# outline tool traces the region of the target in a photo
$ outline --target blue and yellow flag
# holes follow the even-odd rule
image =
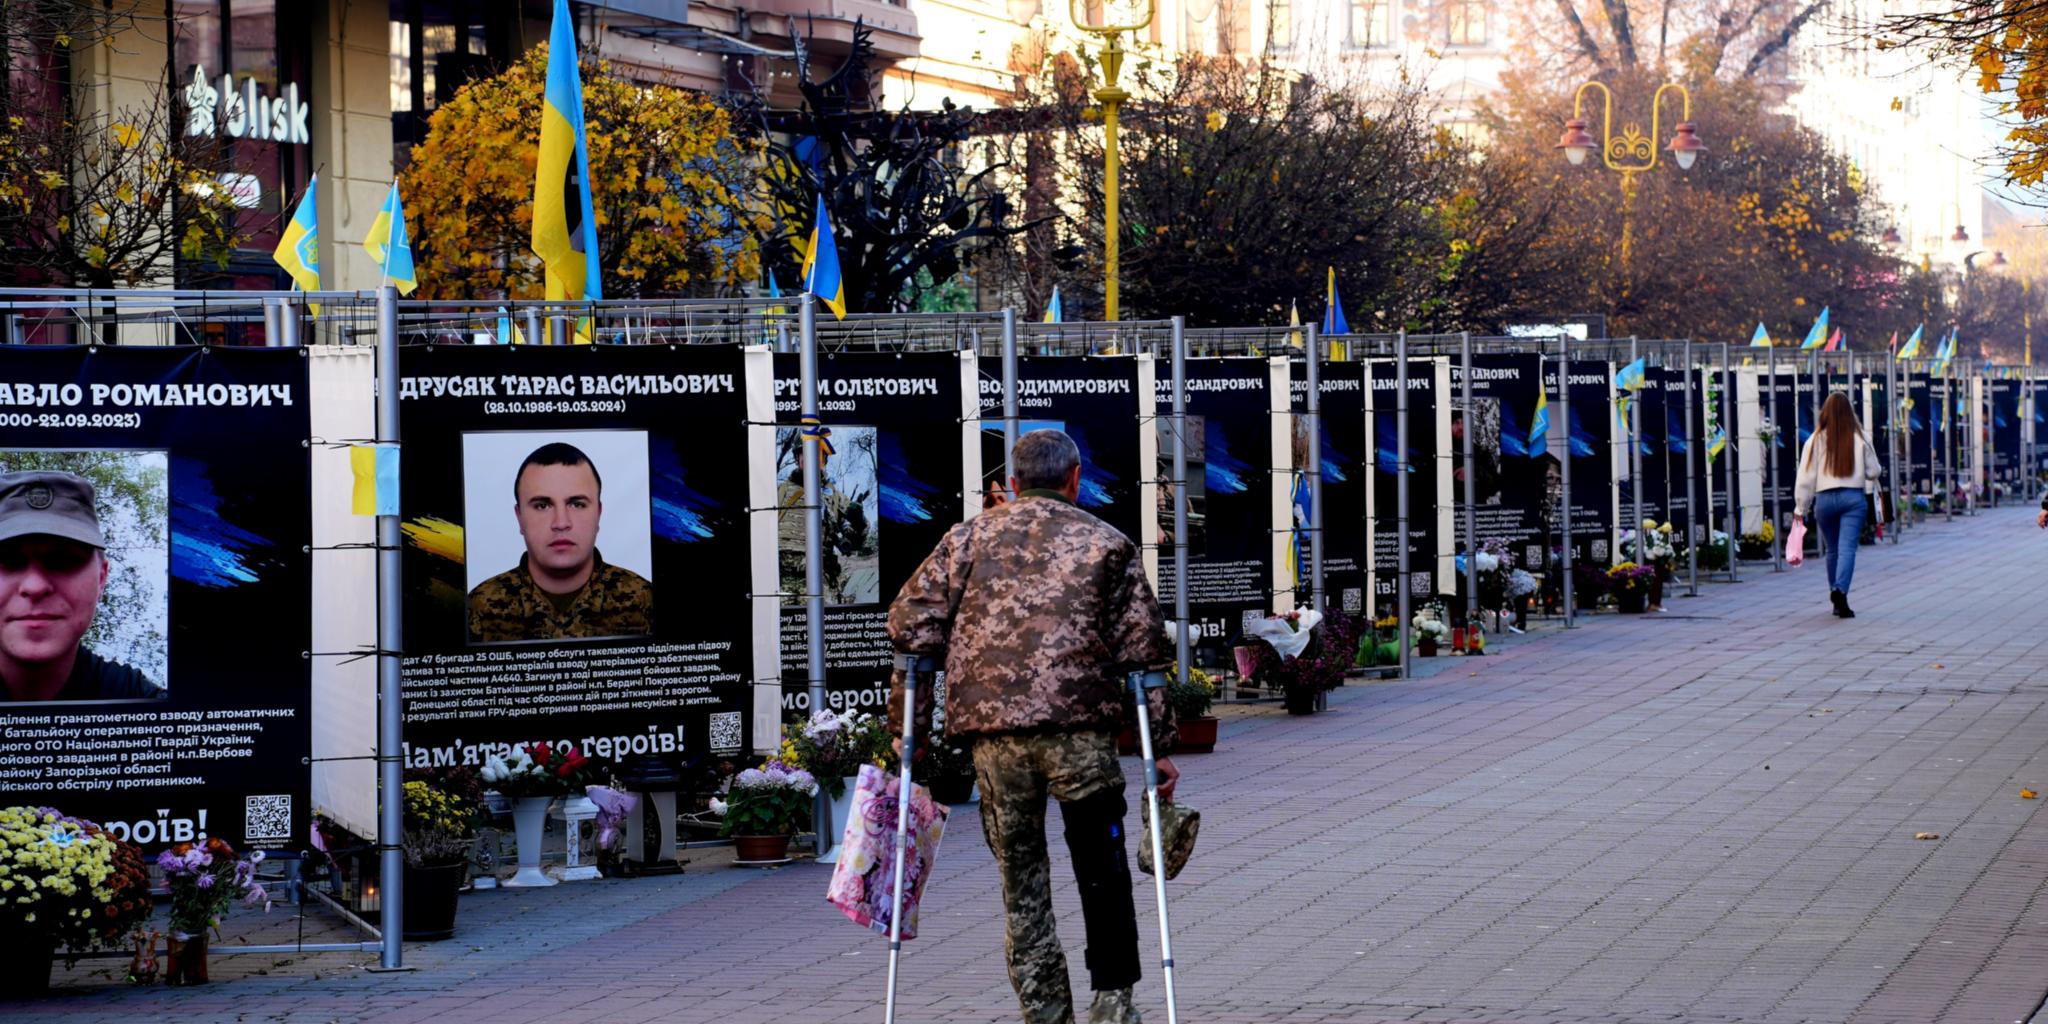
[[[1898,350],[1898,358],[1905,359],[1918,358],[1920,354],[1924,324],[1918,325],[1904,346]]]
[[[1813,350],[1822,348],[1826,341],[1827,337],[1829,314],[1829,308],[1825,306],[1810,329],[1806,337],[1800,346],[1800,350]]]
[[[1342,307],[1334,267],[1328,267],[1327,272],[1326,311],[1321,333],[1325,336],[1347,335],[1352,333]]]
[[[823,194],[817,196],[814,214],[814,225],[805,254],[803,265],[806,290],[814,295],[834,312],[836,318],[843,319],[846,313],[844,287],[835,238]]]
[[[1957,344],[1957,331],[1953,327],[1948,336],[1941,344],[1935,356],[1936,365],[1933,371],[1936,375],[1946,374],[1954,355]]]
[[[1642,389],[1645,385],[1646,357],[1640,357],[1618,370],[1614,378],[1613,385],[1617,390],[1633,391]]]
[[[1727,442],[1727,435],[1725,429],[1717,425],[1713,433],[1708,440],[1707,453],[1707,458],[1710,465],[1725,449]]]
[[[1043,315],[1043,323],[1063,323],[1063,311],[1059,286],[1055,284]]]
[[[575,31],[566,0],[555,0],[540,132],[530,246],[545,265],[545,298],[556,301],[596,301],[603,297]],[[578,322],[576,341],[586,343],[590,340],[587,318]]]
[[[364,243],[369,256],[379,266],[384,278],[394,285],[401,294],[410,294],[418,287],[398,185],[395,180],[386,200],[373,222]]]
[[[1750,347],[1771,347],[1772,342],[1764,325],[1759,321],[1751,338]]]
[[[311,177],[290,219],[285,226],[280,240],[273,254],[274,259],[292,278],[301,291],[314,292],[320,289],[317,212],[317,173]]]
[[[1550,424],[1546,391],[1539,385],[1537,402],[1532,417],[1532,423],[1528,443],[1529,454],[1533,457],[1540,457],[1547,453],[1547,436]]]

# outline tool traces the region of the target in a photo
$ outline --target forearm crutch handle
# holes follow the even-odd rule
[[[1133,694],[1136,717],[1136,728],[1145,774],[1145,807],[1151,826],[1148,830],[1152,857],[1156,907],[1160,931],[1161,965],[1166,997],[1167,1024],[1177,1024],[1177,1006],[1173,975],[1174,963],[1170,940],[1162,834],[1164,826],[1159,807],[1157,762],[1150,732],[1148,690],[1165,688],[1168,676],[1163,671],[1132,671],[1127,680]]]
[[[919,675],[937,672],[941,662],[934,654],[899,653],[894,655],[894,667],[904,673],[903,729],[899,757],[900,771],[894,843],[894,856],[889,939],[889,958],[885,1004],[885,1024],[893,1024],[901,943],[901,920],[912,781],[911,772],[914,755],[914,727]]]

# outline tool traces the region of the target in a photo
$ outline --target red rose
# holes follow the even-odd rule
[[[545,764],[553,757],[549,743],[541,742],[533,745],[529,748],[533,759],[540,764]]]

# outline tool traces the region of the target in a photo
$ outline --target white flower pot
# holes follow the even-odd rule
[[[820,839],[821,847],[827,840],[831,845],[817,857],[818,863],[835,864],[840,853],[845,826],[851,816],[857,777],[844,777],[841,795],[830,800],[830,820],[826,825],[827,834]]]
[[[545,796],[516,798],[513,802],[513,813],[518,860],[518,867],[514,876],[503,884],[509,887],[545,887],[557,884],[557,880],[549,877],[542,872],[540,863],[546,814],[554,798]]]

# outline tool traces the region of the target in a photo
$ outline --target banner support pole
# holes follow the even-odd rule
[[[1696,411],[1694,382],[1699,379],[1694,363],[1692,342],[1690,338],[1683,341],[1681,369],[1684,375],[1684,394],[1685,472],[1686,528],[1691,537],[1687,537],[1688,559],[1688,597],[1698,597],[1699,587],[1697,549],[1700,542],[1711,537],[1711,525],[1702,527],[1697,501],[1695,450],[1700,441],[1695,430]],[[1666,452],[1668,460],[1668,441]]]
[[[1647,373],[1645,370],[1645,382],[1637,388],[1637,396],[1629,401],[1629,411],[1624,424],[1628,435],[1625,440],[1632,495],[1633,531],[1635,535],[1634,560],[1638,566],[1643,566],[1645,546],[1643,480],[1641,453],[1641,392],[1647,389]],[[1631,364],[1640,357],[1638,338],[1633,336],[1629,339]]]
[[[383,898],[381,906],[379,970],[402,971],[403,904],[405,899],[401,834],[403,825],[402,734],[402,597],[400,516],[377,515],[378,673],[379,864]],[[376,365],[377,393],[376,436],[380,444],[395,444],[400,440],[399,373],[396,287],[386,285],[376,292],[377,334]]]
[[[1175,637],[1176,679],[1185,681],[1190,678],[1190,658],[1187,519],[1190,507],[1186,485],[1187,467],[1185,439],[1187,426],[1184,318],[1177,316],[1171,319],[1170,352],[1172,387],[1171,409],[1173,442],[1172,465],[1173,481],[1174,614],[1178,626]],[[1148,397],[1153,413],[1156,417],[1156,397]]]
[[[1323,526],[1324,519],[1321,453],[1320,369],[1323,353],[1317,325],[1308,325],[1304,334],[1307,378],[1306,413],[1308,438],[1307,467],[1310,502],[1308,527],[1310,544],[1310,579],[1313,609],[1320,613],[1326,611]]]
[[[1764,405],[1769,414],[1766,418],[1772,422],[1771,436],[1763,444],[1769,491],[1770,518],[1773,534],[1771,542],[1774,573],[1784,571],[1782,513],[1778,479],[1778,461],[1775,452],[1785,426],[1777,421],[1778,406],[1776,401],[1778,377],[1776,350],[1773,346],[1769,351],[1769,387]],[[1796,411],[1796,392],[1792,406]]]
[[[1884,479],[1886,488],[1885,499],[1891,505],[1890,542],[1894,546],[1901,542],[1902,524],[1907,517],[1903,508],[1898,485],[1898,454],[1900,434],[1900,412],[1897,369],[1898,365],[1896,349],[1887,352],[1886,381],[1887,442]]]
[[[1571,520],[1572,513],[1571,468],[1573,460],[1572,445],[1572,423],[1569,401],[1569,334],[1557,334],[1560,348],[1558,360],[1559,400],[1559,420],[1563,429],[1563,443],[1559,448],[1561,490],[1559,506],[1561,570],[1560,592],[1562,596],[1564,628],[1570,629],[1575,627],[1574,581],[1574,553]]]
[[[811,715],[826,709],[825,627],[822,570],[823,530],[821,500],[820,457],[824,442],[822,437],[808,445],[800,437],[798,444],[804,494],[806,641],[807,663],[807,693]],[[807,291],[798,298],[800,402],[799,410],[802,417],[819,417],[816,318],[816,297]],[[832,847],[830,799],[821,789],[814,802],[815,842],[820,855]]]
[[[1476,529],[1476,468],[1474,464],[1474,415],[1472,395],[1472,380],[1473,370],[1470,332],[1460,332],[1460,363],[1462,380],[1457,407],[1462,411],[1464,426],[1462,433],[1461,454],[1466,472],[1463,480],[1464,527],[1466,538],[1466,615],[1468,628],[1477,624],[1480,612],[1476,560],[1479,544]]]
[[[1396,448],[1397,606],[1400,622],[1400,678],[1412,678],[1409,531],[1410,488],[1408,478],[1408,343],[1404,328],[1397,335],[1395,344],[1396,400]]]
[[[1014,451],[1020,439],[1018,392],[1018,353],[1015,308],[1005,307],[1002,312],[1002,351],[1004,447],[1005,475],[998,489],[1005,489],[1015,477]]]

